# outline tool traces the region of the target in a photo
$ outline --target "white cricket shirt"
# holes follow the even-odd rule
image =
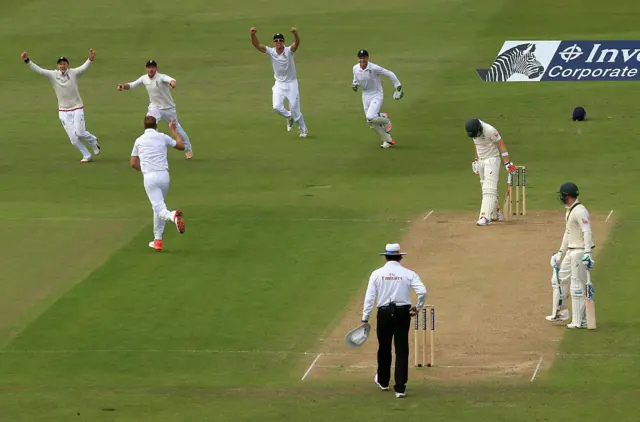
[[[422,308],[426,300],[427,291],[423,283],[420,278],[415,272],[404,267],[400,263],[393,261],[389,261],[382,267],[372,272],[369,281],[365,297],[362,320],[368,320],[377,298],[377,307],[388,305],[391,301],[397,305],[411,305],[411,288],[415,291],[418,301],[417,305],[418,310]]]
[[[394,73],[382,67],[371,62],[368,62],[366,69],[361,68],[359,63],[353,66],[353,83],[359,85],[363,96],[378,95],[383,95],[383,90],[380,78],[381,76],[385,76],[391,79],[395,89],[402,84]]]
[[[482,134],[478,137],[474,137],[473,141],[476,147],[478,158],[481,159],[500,157],[500,153],[497,142],[501,140],[501,137],[498,131],[492,126],[480,120],[482,128]]]
[[[156,131],[155,129],[146,129],[143,135],[136,139],[131,155],[139,157],[141,169],[142,173],[146,173],[162,171],[168,171],[169,168],[167,158],[167,149],[175,147],[176,141],[167,135]]]
[[[297,79],[297,75],[294,57],[294,53],[288,45],[284,50],[282,54],[278,54],[275,48],[271,47],[266,47],[266,53],[270,58],[274,73],[274,79],[278,82],[292,82]]]
[[[157,72],[152,79],[146,74],[142,76],[135,81],[129,83],[131,90],[143,83],[149,94],[150,107],[161,109],[170,109],[175,108],[175,103],[171,94],[171,88],[169,84],[174,79],[167,75]]]
[[[584,249],[585,253],[589,253],[594,246],[592,230],[590,224],[590,216],[585,206],[578,201],[576,201],[571,207],[567,209],[565,217],[566,223],[565,234],[563,237],[563,243],[562,250],[566,247],[573,249]]]
[[[79,67],[75,68],[69,68],[64,74],[59,70],[49,70],[43,69],[37,65],[32,61],[28,61],[28,66],[33,70],[49,79],[52,84],[58,100],[59,111],[70,111],[83,108],[83,102],[79,93],[78,82],[78,78],[91,66],[91,61],[87,59],[85,63]]]

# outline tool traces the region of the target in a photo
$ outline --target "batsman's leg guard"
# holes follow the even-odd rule
[[[482,185],[482,194],[483,192],[480,214],[479,218],[485,218],[490,221],[492,213],[494,212],[498,198],[498,178],[491,168],[492,167],[485,164],[484,170],[485,176]]]
[[[386,131],[383,125],[377,124],[371,124],[371,126],[375,132],[379,135],[383,146],[387,144],[389,145],[393,142],[391,137]]]
[[[566,326],[569,328],[586,328],[586,298],[584,294],[584,290],[580,290],[575,292],[572,290],[571,294],[572,304],[572,319],[571,323]]]

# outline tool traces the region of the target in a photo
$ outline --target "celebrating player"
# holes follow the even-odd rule
[[[387,76],[393,83],[395,90],[393,96],[396,100],[403,97],[403,89],[400,82],[394,73],[369,61],[369,54],[367,50],[361,50],[356,54],[359,59],[359,63],[353,66],[353,76],[352,89],[357,92],[362,86],[362,99],[366,118],[369,125],[372,129],[378,133],[382,141],[381,148],[388,148],[396,143],[390,135],[392,126],[387,113],[380,113],[381,108],[384,96],[380,76]]]
[[[179,133],[185,144],[185,157],[190,160],[193,156],[192,145],[186,132],[179,123],[177,115],[175,103],[171,94],[171,89],[176,89],[176,80],[170,76],[157,72],[157,64],[155,60],[149,60],[146,64],[146,74],[142,76],[135,81],[117,86],[118,91],[133,89],[143,83],[148,92],[150,102],[147,115],[155,117],[156,121],[163,120],[168,123],[174,120],[177,133]]]
[[[476,224],[479,226],[485,226],[489,225],[493,215],[496,211],[499,197],[498,190],[500,163],[500,155],[503,159],[503,164],[508,173],[514,173],[516,169],[515,165],[510,161],[506,146],[499,133],[494,127],[476,118],[468,119],[465,126],[468,137],[473,139],[475,150],[475,158],[472,164],[472,169],[475,175],[479,175],[482,192],[482,200],[479,218]],[[503,219],[499,214],[496,218]]]
[[[72,145],[80,151],[83,157],[81,163],[92,162],[92,156],[82,141],[92,147],[95,155],[100,154],[100,146],[96,137],[85,129],[84,104],[79,93],[78,82],[79,77],[87,70],[95,58],[95,50],[91,49],[87,61],[79,67],[70,69],[68,58],[60,57],[57,61],[57,70],[51,70],[43,69],[30,60],[27,52],[21,53],[21,59],[33,70],[49,79],[52,84],[57,97],[59,109],[59,118],[69,138]]]
[[[185,230],[185,225],[182,218],[182,211],[178,210],[172,211],[168,210],[165,201],[169,188],[170,183],[169,168],[167,158],[167,148],[173,148],[184,151],[185,146],[181,137],[177,132],[177,124],[173,120],[169,124],[169,128],[176,138],[175,140],[165,134],[157,132],[157,122],[154,116],[146,116],[144,121],[145,133],[136,139],[130,158],[130,164],[132,168],[143,173],[145,190],[152,205],[154,216],[154,241],[150,242],[148,246],[160,252],[163,247],[162,239],[166,221],[173,221],[181,235]]]
[[[287,123],[287,131],[292,131],[294,124],[298,124],[300,137],[305,138],[308,136],[308,129],[306,125],[302,114],[300,110],[299,88],[298,83],[294,55],[298,48],[300,41],[296,28],[290,28],[294,38],[294,42],[289,46],[285,46],[285,37],[280,33],[276,33],[273,37],[274,47],[267,47],[259,42],[256,36],[257,28],[251,28],[250,31],[252,44],[259,51],[267,54],[270,58],[274,73],[275,83],[272,88],[272,102],[274,111],[275,111],[286,119]],[[284,106],[285,97],[288,101],[290,110],[287,110]]]

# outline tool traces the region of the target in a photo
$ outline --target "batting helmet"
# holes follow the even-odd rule
[[[564,182],[561,186],[557,192],[558,198],[563,204],[567,204],[567,198],[570,197],[577,198],[579,195],[579,191],[578,187],[575,183],[571,182]]]
[[[480,136],[482,133],[482,126],[479,119],[475,118],[474,118],[467,120],[467,121],[465,125],[466,131],[468,136],[473,138],[476,137]]]
[[[572,120],[575,121],[582,121],[586,119],[586,112],[584,108],[582,107],[576,107],[573,112],[572,116]]]

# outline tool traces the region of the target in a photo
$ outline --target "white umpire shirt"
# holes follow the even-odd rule
[[[404,305],[411,305],[411,288],[415,291],[418,301],[416,306],[419,311],[424,306],[426,299],[427,291],[421,279],[415,272],[404,267],[399,262],[393,261],[388,261],[384,266],[372,272],[369,281],[365,297],[362,319],[363,322],[368,320],[377,297],[377,307],[385,306],[392,302],[399,306]]]
[[[150,128],[145,130],[144,134],[136,139],[131,156],[135,156],[139,157],[141,170],[143,174],[154,172],[169,171],[167,156],[167,149],[175,147],[176,141],[167,135]]]

